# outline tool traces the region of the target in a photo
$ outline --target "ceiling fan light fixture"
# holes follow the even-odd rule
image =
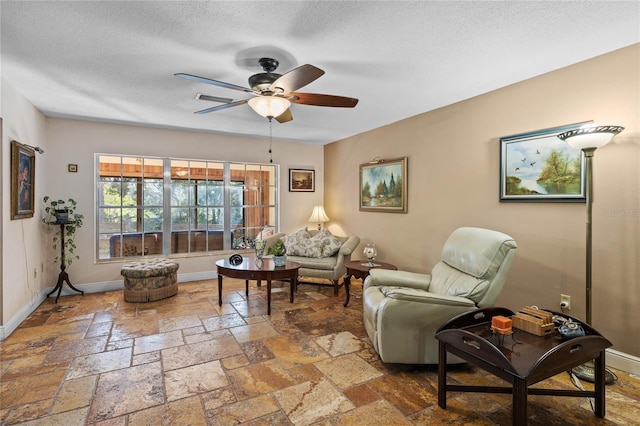
[[[258,114],[266,118],[279,116],[287,110],[290,106],[291,102],[285,98],[273,96],[258,96],[248,101],[249,106]]]

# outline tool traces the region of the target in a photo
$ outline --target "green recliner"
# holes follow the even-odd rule
[[[388,363],[419,364],[438,364],[438,344],[433,335],[441,325],[460,313],[494,305],[504,286],[508,271],[513,261],[517,247],[513,238],[500,232],[481,228],[463,227],[455,230],[446,241],[442,251],[441,259],[428,275],[403,271],[372,269],[363,286],[363,318],[366,331],[382,361]],[[459,358],[449,355],[446,363],[462,363]]]

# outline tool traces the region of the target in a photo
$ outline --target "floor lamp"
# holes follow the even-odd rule
[[[596,149],[601,147],[610,142],[613,137],[622,131],[625,127],[608,125],[606,126],[600,126],[589,124],[576,129],[559,134],[558,138],[567,142],[571,147],[583,150],[586,160],[586,209],[587,213],[586,232],[586,323],[592,326],[592,214],[593,192],[593,159]],[[592,382],[596,381],[593,363],[587,363],[573,369],[572,372],[580,379]],[[608,383],[614,381],[614,376],[608,371],[604,379]]]

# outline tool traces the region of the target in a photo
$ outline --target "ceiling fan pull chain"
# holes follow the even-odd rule
[[[270,134],[269,143],[269,149],[270,159],[270,163],[273,163],[272,152],[272,118],[274,117],[268,117],[269,123]]]

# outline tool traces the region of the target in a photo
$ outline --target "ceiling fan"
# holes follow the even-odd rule
[[[250,88],[245,87],[184,73],[177,73],[173,75],[198,82],[254,94],[256,97],[235,101],[223,98],[214,98],[213,100],[223,99],[229,102],[195,112],[199,115],[241,105],[248,103],[255,112],[270,119],[274,118],[281,123],[287,122],[293,119],[290,107],[291,103],[317,106],[351,108],[356,106],[358,99],[354,98],[323,94],[301,93],[295,91],[314,81],[326,72],[310,64],[306,64],[296,68],[282,75],[274,72],[280,63],[276,60],[271,58],[261,58],[258,62],[265,72],[252,75],[248,80]],[[207,99],[201,95],[199,99]]]

